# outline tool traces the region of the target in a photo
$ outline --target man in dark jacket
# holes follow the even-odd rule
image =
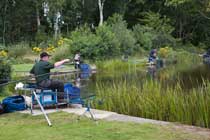
[[[57,89],[58,92],[63,92],[64,90],[64,83],[60,81],[56,80],[54,80],[50,79],[50,70],[56,67],[58,67],[66,62],[67,62],[71,61],[69,59],[65,59],[57,62],[53,64],[49,62],[49,57],[52,55],[50,55],[46,52],[42,52],[40,55],[40,61],[35,64],[31,70],[30,73],[35,75],[36,83],[38,87],[46,88],[51,89],[54,91]]]
[[[157,54],[157,50],[156,49],[152,49],[150,52],[148,62],[151,63],[151,62],[154,63],[156,62]]]

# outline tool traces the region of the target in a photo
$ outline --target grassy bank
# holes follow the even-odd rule
[[[77,122],[76,117],[66,113],[61,112],[57,113],[51,114],[49,116],[53,123],[53,127],[48,127],[43,117],[44,116],[38,116],[34,117],[30,115],[21,114],[17,113],[5,114],[0,116],[0,122],[1,139],[10,140],[15,140],[13,139],[21,140],[25,139],[36,140],[66,140],[70,139],[77,140],[111,140],[156,140],[197,140],[201,139],[203,140],[208,139],[203,136],[198,135],[190,133],[183,132],[179,130],[174,131],[173,127],[167,126],[161,126],[149,124],[120,123],[116,122],[111,122],[99,121],[97,124],[87,119],[83,119]]]

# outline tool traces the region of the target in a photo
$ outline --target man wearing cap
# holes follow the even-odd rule
[[[55,91],[57,88],[57,91],[62,92],[64,91],[64,86],[63,82],[56,80],[54,80],[50,79],[50,70],[56,67],[58,67],[65,63],[71,61],[68,59],[66,59],[56,62],[53,64],[49,62],[49,57],[52,55],[50,55],[46,52],[42,52],[40,55],[40,61],[35,64],[31,70],[30,73],[35,75],[36,82],[37,86],[45,88],[47,88],[51,89]]]

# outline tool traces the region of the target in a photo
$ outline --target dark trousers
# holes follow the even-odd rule
[[[80,67],[80,61],[78,60],[74,60],[75,62],[74,61],[75,65],[75,69],[79,69]]]
[[[45,88],[50,89],[54,91],[58,90],[56,91],[60,92],[64,92],[64,83],[58,80],[54,80],[50,79],[49,80],[45,80],[38,84],[38,86],[42,87],[40,88]]]

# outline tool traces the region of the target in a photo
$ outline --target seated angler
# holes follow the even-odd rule
[[[74,61],[75,65],[75,69],[79,69],[80,67],[80,62],[81,64],[80,59],[80,52],[78,50],[76,54],[75,53]]]
[[[52,89],[53,91],[57,90],[59,92],[63,92],[64,90],[64,83],[58,80],[56,80],[50,79],[50,70],[56,67],[58,67],[65,63],[71,61],[68,59],[66,59],[56,62],[53,64],[49,62],[50,55],[46,52],[42,52],[40,55],[40,61],[36,62],[30,72],[30,73],[35,75],[36,82],[37,86],[43,88]]]

